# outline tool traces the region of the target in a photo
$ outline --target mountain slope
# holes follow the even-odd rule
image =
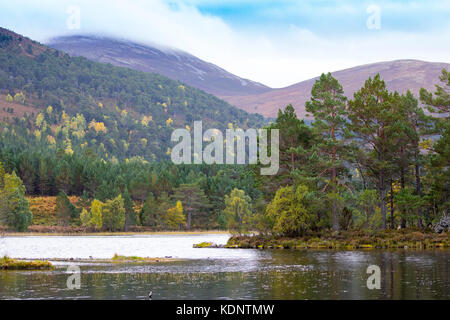
[[[183,51],[146,46],[130,42],[98,37],[84,36],[70,36],[53,39],[49,45],[75,56],[83,56],[91,60],[109,63],[148,72],[155,72],[204,90],[250,113],[258,113],[268,117],[276,117],[278,110],[291,102],[300,117],[307,117],[304,107],[305,103],[310,97],[310,92],[316,78],[308,80],[280,89],[272,89],[256,82],[239,78],[212,64],[203,61]],[[421,86],[432,91],[438,80],[442,68],[450,68],[450,63],[437,63],[414,60],[397,60],[359,66],[331,73],[342,83],[346,95],[351,98],[354,92],[363,86],[365,80],[379,73],[386,82],[389,89],[404,92],[409,89],[417,96]]]
[[[170,154],[170,136],[175,128],[192,127],[193,121],[203,120],[204,127],[224,129],[231,123],[238,127],[260,127],[263,122],[262,116],[249,114],[236,108],[208,93],[154,73],[148,73],[91,61],[82,57],[72,57],[62,52],[45,46],[0,27],[0,113],[0,145],[5,144],[37,151],[50,147],[55,150],[61,149],[67,152],[84,152],[87,147],[103,159],[126,159],[136,157],[142,157],[148,160],[166,159]],[[24,107],[19,109],[18,104]]]
[[[333,76],[339,80],[343,87],[347,97],[353,97],[353,93],[361,88],[368,77],[372,77],[379,73],[389,89],[403,93],[410,89],[417,97],[421,87],[434,91],[434,85],[439,83],[439,77],[443,68],[450,69],[450,64],[446,63],[436,63],[413,60],[397,60],[395,61],[383,62],[365,65],[339,71],[332,72]],[[254,95],[232,96],[221,96],[221,98],[238,107],[249,112],[259,113],[267,117],[276,117],[278,109],[282,108],[291,103],[294,107],[299,117],[306,118],[305,102],[310,99],[310,94],[312,86],[317,78],[313,78],[281,89],[275,89],[265,93]]]
[[[53,39],[49,42],[49,46],[67,53],[72,56],[82,56],[91,60],[130,68],[141,71],[157,73],[182,82],[218,96],[248,95],[266,92],[271,89],[262,84],[238,77],[210,63],[201,60],[185,52],[178,50],[141,45],[136,43],[103,37],[83,36],[68,36]]]

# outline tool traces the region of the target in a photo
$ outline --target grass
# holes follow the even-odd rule
[[[53,270],[54,266],[48,261],[44,261],[40,260],[29,261],[14,259],[5,256],[2,258],[0,258],[0,270]]]
[[[343,231],[339,233],[313,233],[300,237],[293,238],[261,235],[251,236],[234,236],[230,238],[226,246],[230,248],[248,248],[271,249],[358,249],[397,248],[425,249],[438,248],[450,248],[449,233],[438,234],[422,232],[417,230],[385,230],[383,231]]]
[[[211,242],[202,242],[198,244],[194,244],[193,247],[196,248],[208,248],[213,246],[213,243]]]
[[[164,262],[175,261],[175,259],[169,258],[151,258],[147,257],[129,256],[123,256],[116,254],[111,258],[111,262],[122,263],[153,263]]]

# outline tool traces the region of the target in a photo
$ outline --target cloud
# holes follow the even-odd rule
[[[2,26],[43,42],[54,36],[73,34],[99,34],[123,38],[147,44],[158,44],[181,49],[219,66],[237,75],[275,87],[286,86],[318,75],[322,72],[333,71],[362,64],[387,60],[412,58],[424,60],[448,62],[450,23],[445,17],[450,11],[449,1],[376,1],[382,9],[382,29],[377,31],[366,29],[368,1],[296,1],[284,0],[279,2],[267,1],[217,1],[197,0],[169,1],[162,0],[142,1],[98,0],[94,1],[82,0],[75,1],[47,0],[36,1],[16,0],[0,4],[0,19]],[[80,6],[81,30],[68,30],[67,23],[69,6]]]

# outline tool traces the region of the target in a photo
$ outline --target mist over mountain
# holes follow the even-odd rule
[[[65,52],[72,56],[82,56],[91,60],[129,68],[141,71],[157,73],[182,82],[218,96],[227,96],[257,94],[269,91],[270,88],[262,84],[236,76],[213,64],[202,60],[184,51],[158,46],[151,46],[139,44],[128,41],[102,37],[81,35],[54,38],[47,44],[51,47]]]
[[[256,114],[249,114],[206,92],[160,75],[88,60],[83,57],[72,57],[63,52],[46,46],[11,31],[0,28],[0,146],[4,143],[30,150],[63,149],[69,153],[74,152],[82,153],[86,148],[90,148],[101,158],[114,158],[120,160],[136,157],[141,157],[147,160],[160,160],[170,158],[171,134],[175,128],[191,128],[194,121],[203,120],[204,127],[226,129],[230,123],[240,128],[259,127],[263,126],[263,117]]]
[[[317,78],[307,80],[282,88],[274,89],[254,81],[238,77],[215,65],[204,61],[190,54],[180,50],[161,47],[156,45],[150,46],[138,44],[128,41],[102,37],[88,36],[68,36],[55,38],[50,41],[49,46],[65,52],[73,56],[82,56],[92,60],[130,68],[141,71],[158,73],[201,89],[218,97],[241,109],[251,113],[258,113],[267,117],[276,117],[278,110],[289,104],[293,105],[299,117],[308,118],[304,107],[305,103],[310,97],[311,88]],[[415,60],[394,60],[358,66],[342,70],[332,72],[333,76],[337,78],[343,86],[346,96],[351,98],[354,92],[363,86],[365,80],[379,73],[389,89],[405,93],[409,88],[416,96],[422,87],[432,91],[437,82],[442,69],[450,67],[450,63],[430,62]],[[317,70],[317,77],[323,72],[328,72],[332,70]]]

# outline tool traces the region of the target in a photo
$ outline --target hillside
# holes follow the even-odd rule
[[[346,96],[351,98],[354,92],[360,89],[364,84],[365,80],[379,73],[389,89],[398,91],[404,94],[409,88],[417,97],[421,86],[434,92],[435,86],[439,81],[439,77],[443,68],[450,69],[450,63],[436,63],[413,60],[399,60],[395,61],[383,62],[365,65],[334,72],[332,72],[333,76],[340,81],[344,89]],[[221,96],[221,98],[238,107],[248,112],[258,113],[268,117],[276,117],[278,110],[291,103],[294,107],[298,116],[302,118],[306,118],[305,103],[310,97],[311,88],[317,78],[313,78],[281,89],[275,89],[265,93],[253,95],[233,96]],[[321,70],[325,73],[329,70]]]
[[[158,73],[172,79],[177,80],[215,95],[221,96],[245,95],[263,93],[271,89],[256,82],[236,76],[211,63],[206,62],[190,54],[180,50],[138,44],[133,42],[102,37],[84,36],[67,36],[53,39],[48,43],[49,46],[67,53],[72,56],[82,56],[91,60],[130,68],[141,71]]]
[[[204,126],[224,129],[230,123],[242,128],[260,126],[264,119],[258,115],[251,115],[234,107],[212,95],[157,74],[143,72],[91,61],[82,57],[72,57],[62,52],[45,46],[7,30],[0,28],[0,121],[7,120],[0,127],[1,145],[13,145],[18,148],[25,148],[31,151],[49,147],[65,150],[70,153],[84,150],[88,148],[104,159],[114,158],[120,160],[136,157],[143,157],[148,160],[158,160],[170,156],[170,135],[175,127],[191,127],[194,120],[203,120]]]
[[[127,41],[89,36],[67,36],[53,39],[48,45],[54,48],[59,49],[73,56],[82,56],[94,61],[105,62],[147,72],[155,72],[183,82],[211,93],[237,107],[250,113],[258,113],[268,117],[276,117],[278,110],[291,103],[295,108],[298,115],[303,118],[308,118],[304,108],[305,103],[310,97],[310,91],[316,78],[300,82],[284,88],[273,89],[256,82],[240,78],[212,64],[201,60],[185,52],[179,50],[142,45]],[[389,89],[404,93],[408,88],[417,96],[421,86],[432,91],[440,75],[442,68],[449,68],[450,64],[429,62],[414,60],[397,60],[359,66],[343,70],[331,72],[343,85],[347,97],[352,97],[354,92],[361,88],[368,77],[372,77],[378,73],[386,82]],[[318,72],[327,72],[330,70],[322,70]]]

